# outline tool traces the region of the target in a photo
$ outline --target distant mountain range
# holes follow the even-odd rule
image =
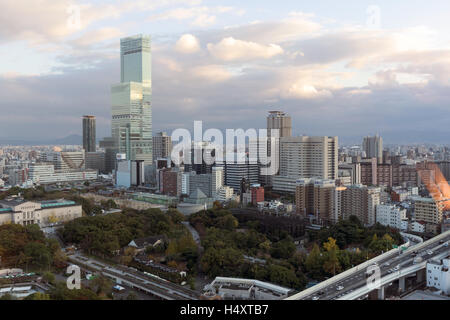
[[[0,138],[0,145],[11,145],[15,146],[26,145],[30,146],[31,145],[82,145],[82,136],[74,134],[63,138],[53,139],[38,139],[34,140],[16,139]]]

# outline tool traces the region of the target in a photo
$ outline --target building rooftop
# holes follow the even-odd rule
[[[28,201],[21,198],[16,198],[14,199],[10,199],[0,200],[0,214],[3,213],[12,212],[13,208],[26,202],[40,203],[41,204],[41,208],[47,208],[67,206],[71,206],[76,205],[76,202],[69,200],[62,199],[42,201]]]
[[[413,292],[402,298],[402,300],[450,300],[450,297],[439,295],[429,291],[427,291],[417,290]]]

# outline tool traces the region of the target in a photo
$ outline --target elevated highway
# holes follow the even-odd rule
[[[118,284],[123,284],[127,286],[141,291],[164,300],[196,300],[200,297],[197,292],[160,278],[146,274],[135,269],[122,266],[113,266],[97,260],[90,257],[86,257],[78,253],[77,253],[68,257],[69,261],[83,268],[98,272],[114,281]]]
[[[426,261],[431,259],[436,258],[450,254],[450,230],[427,241],[423,242],[420,237],[404,234],[401,235],[408,240],[405,244],[400,247],[387,252],[322,282],[297,294],[290,296],[285,300],[340,300],[357,299],[363,297],[373,290],[367,283],[366,274],[369,267],[375,264],[380,268],[381,283],[390,283],[395,280],[400,279],[401,281],[400,285],[404,284],[404,277],[415,273],[426,268]],[[414,257],[420,257],[424,260],[418,264],[414,264]],[[384,290],[382,284],[380,290]]]

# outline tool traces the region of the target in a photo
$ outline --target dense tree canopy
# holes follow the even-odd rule
[[[108,256],[113,255],[115,251],[127,245],[131,240],[142,238],[153,235],[165,235],[170,238],[176,233],[186,229],[180,223],[180,216],[173,212],[166,214],[158,209],[150,209],[143,211],[138,211],[131,209],[125,209],[121,214],[115,214],[84,217],[76,219],[65,224],[61,234],[65,242],[79,244],[81,248],[90,253],[96,253]]]
[[[46,239],[44,234],[37,225],[30,225],[25,227],[17,224],[8,224],[0,226],[0,255],[2,258],[2,265],[12,267],[25,267],[23,268],[33,267],[42,270],[46,270],[54,266],[60,266],[64,262],[65,258],[60,249],[58,242],[53,239]]]

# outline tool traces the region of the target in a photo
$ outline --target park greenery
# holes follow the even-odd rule
[[[151,209],[140,211],[132,209],[125,209],[120,213],[114,214],[82,217],[66,223],[60,233],[64,242],[77,245],[87,253],[105,258],[117,260],[117,262],[157,274],[163,277],[171,279],[173,275],[160,273],[157,269],[151,270],[148,266],[140,265],[132,258],[136,255],[135,249],[127,246],[132,240],[154,236],[161,236],[165,239],[164,243],[156,247],[149,247],[144,251],[148,259],[157,261],[175,269],[186,270],[191,274],[195,272],[198,258],[197,245],[188,229],[181,223],[185,217],[173,208],[164,213],[159,209]]]
[[[189,221],[197,230],[201,236],[201,243],[205,250],[199,262],[200,271],[211,277],[220,276],[226,276],[252,278],[275,283],[280,285],[297,289],[302,289],[306,284],[306,279],[299,262],[301,258],[297,252],[292,238],[287,235],[282,239],[273,243],[263,234],[254,229],[244,228],[239,228],[238,220],[228,210],[220,209],[202,211],[190,216]],[[258,258],[257,263],[252,262],[252,258]]]
[[[378,224],[366,228],[355,216],[334,225],[306,233],[299,228],[281,228],[275,232],[264,232],[260,221],[252,217],[248,220],[238,220],[229,209],[216,204],[213,209],[201,211],[189,217],[189,222],[199,233],[202,247],[200,252],[190,232],[182,223],[186,218],[174,208],[164,212],[158,209],[138,210],[124,208],[122,212],[105,215],[101,211],[118,207],[113,200],[102,201],[99,206],[92,200],[81,197],[78,192],[56,191],[46,192],[42,187],[31,189],[13,188],[1,194],[1,198],[20,193],[26,200],[47,200],[64,198],[73,200],[82,205],[85,216],[65,223],[59,233],[65,244],[75,244],[89,254],[108,259],[113,259],[122,264],[139,267],[133,258],[136,253],[134,249],[126,246],[133,240],[157,235],[165,237],[164,243],[156,247],[149,247],[145,252],[148,258],[179,270],[188,270],[188,283],[199,273],[212,277],[221,276],[242,277],[262,280],[299,290],[303,290],[310,280],[320,281],[337,274],[391,249],[403,242],[398,231]],[[54,287],[48,295],[34,295],[31,299],[100,299],[108,297],[110,284],[100,278],[96,287],[67,292],[47,271],[65,265],[65,258],[56,240],[46,239],[37,225],[25,226],[10,224],[0,226],[0,253],[2,266],[21,267],[28,269],[44,271],[43,279]],[[307,241],[304,248],[292,239],[300,235]],[[155,272],[140,266],[144,271]]]
[[[65,257],[60,248],[58,241],[54,239],[47,239],[44,234],[40,229],[38,225],[32,225],[24,226],[16,224],[6,224],[0,226],[0,248],[1,266],[24,268],[26,270],[50,270],[53,268],[60,268],[65,266]]]
[[[345,248],[355,246],[361,247],[361,246],[370,250],[370,254],[377,255],[388,250],[392,249],[392,245],[396,244],[397,245],[403,243],[400,233],[396,230],[378,223],[371,227],[366,227],[359,221],[357,217],[353,216],[346,220],[341,220],[337,223],[327,228],[321,229],[317,236],[317,240],[322,244],[327,241],[330,236],[336,239],[336,244],[341,248]]]
[[[66,223],[61,231],[61,236],[66,243],[70,243],[78,245],[89,254],[95,253],[105,257],[110,256],[114,256],[117,251],[126,246],[133,240],[155,235],[164,235],[170,240],[177,241],[181,236],[186,236],[188,231],[180,222],[184,217],[176,211],[170,210],[167,214],[158,209],[151,209],[140,211],[132,209],[125,209],[120,213],[107,215],[89,216],[79,218]]]
[[[391,249],[402,242],[401,236],[396,230],[377,224],[372,227],[364,227],[356,217],[341,221],[335,225],[321,230],[317,233],[310,234],[307,250],[298,250],[293,239],[287,232],[283,232],[276,236],[260,233],[257,224],[249,221],[240,226],[237,220],[230,211],[220,208],[210,210],[202,211],[191,216],[189,220],[199,233],[205,251],[200,260],[200,270],[211,277],[220,276],[245,277],[258,279],[301,290],[309,280],[321,281],[337,274]],[[261,260],[250,259],[247,257],[257,258]]]

